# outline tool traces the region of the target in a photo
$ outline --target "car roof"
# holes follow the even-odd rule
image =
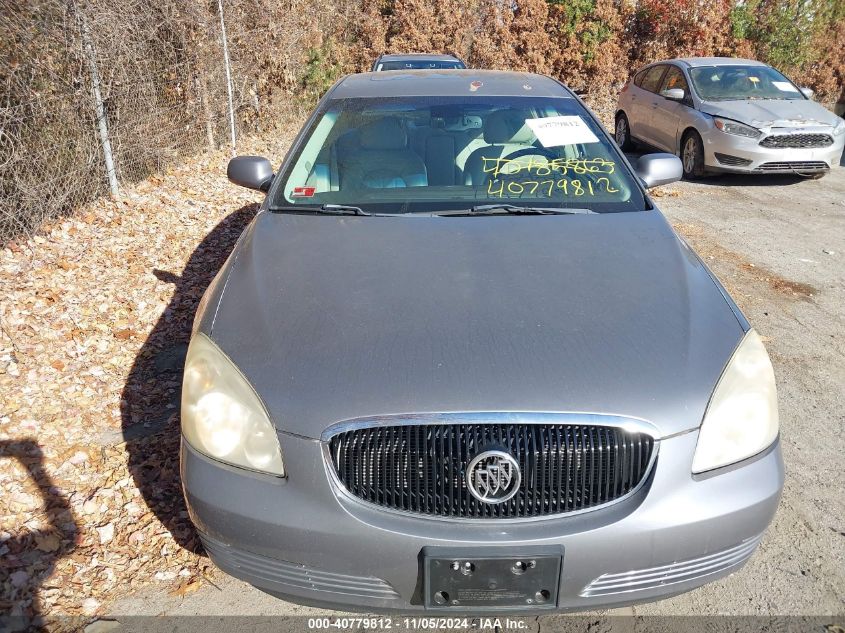
[[[762,62],[748,59],[727,57],[690,57],[686,58],[676,58],[659,62],[660,63],[680,63],[684,64],[688,67],[719,66],[739,65],[752,66],[767,66]]]
[[[330,94],[331,99],[367,97],[429,96],[506,96],[571,97],[571,93],[560,83],[548,77],[530,73],[472,69],[451,70],[405,70],[363,73],[347,75],[336,83]]]
[[[382,62],[413,60],[426,59],[442,61],[462,61],[458,58],[449,54],[438,54],[416,53],[408,53],[406,54],[386,54],[380,55],[377,59]]]

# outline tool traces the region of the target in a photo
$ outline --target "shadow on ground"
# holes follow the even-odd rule
[[[2,525],[11,536],[0,543],[0,630],[20,631],[37,629],[43,622],[44,611],[38,597],[41,584],[52,572],[57,561],[68,554],[76,547],[79,528],[67,498],[58,490],[44,466],[44,455],[35,438],[26,438],[11,440],[0,440],[0,459],[14,459],[20,463],[37,489],[47,521],[36,530],[27,529],[22,525]]]
[[[735,186],[756,187],[779,187],[793,185],[806,181],[808,178],[800,175],[784,174],[741,174],[723,173],[708,175],[694,181],[697,184],[712,186],[735,187]]]
[[[179,468],[179,452],[180,432],[179,417],[181,378],[194,315],[199,301],[208,285],[219,270],[232,250],[238,238],[256,213],[258,205],[249,205],[234,212],[221,221],[199,244],[182,271],[151,271],[159,280],[174,284],[175,288],[171,302],[164,311],[135,359],[122,393],[121,404],[122,430],[129,457],[129,469],[137,487],[149,507],[173,536],[178,545],[196,553],[201,553],[201,546],[188,516],[182,492]]]

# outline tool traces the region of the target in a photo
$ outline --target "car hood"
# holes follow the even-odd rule
[[[239,243],[210,332],[208,322],[202,327],[243,372],[264,401],[279,430],[316,439],[332,423],[355,417],[442,412],[589,412],[624,415],[652,421],[663,436],[697,427],[720,374],[743,333],[737,317],[699,259],[672,231],[660,213],[654,212],[561,216],[413,217],[343,217],[260,213]]]
[[[758,128],[771,127],[836,126],[838,119],[833,113],[814,101],[808,100],[738,100],[734,101],[706,102],[701,105],[701,110],[713,116],[720,116],[742,122]]]

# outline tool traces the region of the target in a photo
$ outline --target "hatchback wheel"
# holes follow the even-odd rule
[[[628,120],[624,113],[620,113],[616,118],[615,125],[615,139],[618,146],[624,151],[630,151],[635,149],[635,144],[632,140],[630,134],[630,128]]]
[[[694,131],[690,131],[683,138],[681,156],[683,167],[683,172],[684,178],[691,180],[701,178],[705,173],[704,166],[703,143],[698,133]]]

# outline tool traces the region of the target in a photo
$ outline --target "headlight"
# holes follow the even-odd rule
[[[183,381],[181,416],[182,431],[185,438],[193,448],[213,458],[236,466],[281,476],[285,475],[278,437],[261,401],[251,386],[229,358],[206,336],[200,333],[192,338],[187,355]]]
[[[761,135],[761,131],[750,126],[734,121],[717,117],[714,117],[714,123],[717,128],[725,133],[752,138],[756,138]]]
[[[837,123],[834,128],[834,134],[836,135],[840,135],[845,134],[845,119],[840,119]]]
[[[778,413],[776,387],[773,369],[769,357],[759,336],[751,329],[739,345],[718,383],[708,406],[700,431],[692,466],[693,473],[699,473],[737,462],[761,452],[774,442],[778,434]]]

